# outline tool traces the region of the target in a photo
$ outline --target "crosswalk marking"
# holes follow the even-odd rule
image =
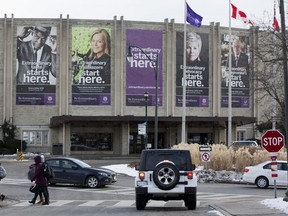
[[[31,184],[31,181],[27,179],[19,179],[7,178],[7,177],[1,180],[1,184],[18,184],[16,185],[21,184]]]
[[[56,200],[58,201],[52,200],[48,206],[53,207],[60,207],[66,205],[70,205],[82,207],[94,207],[98,206],[105,207],[135,207],[135,200],[91,200],[87,201],[83,200],[84,201],[78,200]],[[149,200],[146,206],[147,207],[163,207],[167,208],[176,207],[185,207],[184,201],[170,201],[164,202],[166,201],[161,201]],[[37,206],[41,206],[36,204],[34,205],[28,202],[28,200],[22,200],[18,203],[11,206],[16,207],[22,207]],[[200,205],[200,201],[197,201],[197,206],[199,207]],[[82,203],[78,204],[80,203],[78,202],[84,202]],[[77,205],[74,204],[77,203]]]
[[[79,205],[80,206],[97,206],[99,204],[104,202],[106,200],[94,200],[92,201],[88,201],[84,203]]]
[[[66,205],[66,204],[74,202],[74,200],[62,200],[54,202],[50,204],[48,205],[50,206],[59,206]]]
[[[133,206],[135,203],[135,201],[133,200],[124,200],[120,201],[113,206],[120,207]]]

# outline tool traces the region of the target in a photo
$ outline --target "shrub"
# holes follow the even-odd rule
[[[230,148],[222,144],[216,144],[212,145],[212,151],[210,154],[210,162],[203,162],[201,159],[201,154],[199,150],[199,144],[179,144],[172,147],[174,148],[183,149],[188,149],[192,157],[193,163],[197,166],[203,166],[210,169],[217,171],[225,170],[230,171],[243,172],[246,166],[252,166],[260,163],[266,161],[271,160],[270,153],[266,150],[260,147],[252,147],[248,148],[242,147],[236,149]],[[282,148],[278,153],[277,160],[287,160],[287,153],[286,148]]]

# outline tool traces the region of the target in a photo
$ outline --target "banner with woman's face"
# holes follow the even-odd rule
[[[183,96],[183,89],[184,83],[186,86],[186,107],[209,107],[209,35],[204,33],[186,32],[186,48],[185,52],[186,58],[186,73],[185,80],[183,77],[184,61],[183,57],[184,53],[184,43],[183,45],[184,37],[184,32],[177,32],[176,35],[176,106],[182,106]]]
[[[73,81],[72,88],[72,105],[111,105],[111,28],[83,27],[73,27],[72,30],[72,77]]]

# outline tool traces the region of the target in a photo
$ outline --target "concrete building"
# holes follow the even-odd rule
[[[162,22],[145,22],[127,21],[122,18],[110,20],[83,20],[66,18],[52,19],[22,19],[13,17],[0,19],[0,61],[0,121],[9,120],[18,128],[20,138],[28,142],[27,151],[48,152],[66,155],[90,154],[99,155],[125,155],[138,154],[145,146],[144,136],[138,134],[138,127],[146,121],[144,92],[148,92],[147,107],[147,123],[148,142],[154,149],[155,127],[155,105],[158,100],[157,114],[158,118],[157,148],[169,147],[181,142],[182,114],[182,98],[184,42],[183,25],[167,19]],[[201,36],[200,54],[197,59],[198,64],[186,62],[186,139],[188,143],[227,143],[228,107],[228,85],[227,81],[229,36],[227,27],[222,27],[216,22],[199,28],[187,25],[187,32],[197,33],[186,37],[188,50],[188,39],[195,44],[196,37]],[[237,139],[236,127],[256,122],[258,111],[252,91],[253,84],[250,78],[254,59],[250,51],[257,43],[257,32],[252,29],[232,29],[231,41],[239,39],[241,52],[247,56],[245,66],[232,65],[232,138]],[[23,45],[31,40],[45,43],[49,56],[44,60],[44,47],[30,52]],[[92,51],[97,49],[97,43],[106,44],[106,57],[100,57]],[[156,100],[156,87],[155,76],[158,71],[158,97]],[[126,59],[130,44],[133,60]],[[104,29],[108,35],[104,36],[99,33],[99,29]],[[32,61],[33,51],[38,56]],[[154,63],[158,64],[157,71]]]

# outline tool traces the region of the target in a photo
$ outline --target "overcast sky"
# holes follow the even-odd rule
[[[5,13],[9,18],[13,13],[15,18],[59,18],[61,13],[64,19],[69,14],[70,19],[96,19],[111,20],[116,15],[118,20],[122,15],[125,20],[163,22],[165,18],[174,19],[176,23],[184,23],[184,4],[185,0],[76,0],[50,0],[46,1],[34,0],[6,0],[1,2],[0,13],[3,18]],[[187,0],[187,2],[194,11],[203,17],[202,25],[208,25],[212,22],[220,22],[220,26],[229,26],[229,0]],[[271,18],[273,15],[274,0],[230,0],[234,5],[247,14],[250,19],[255,20]],[[231,19],[231,27],[245,27],[241,21]],[[279,7],[277,4],[277,17],[280,22]]]

